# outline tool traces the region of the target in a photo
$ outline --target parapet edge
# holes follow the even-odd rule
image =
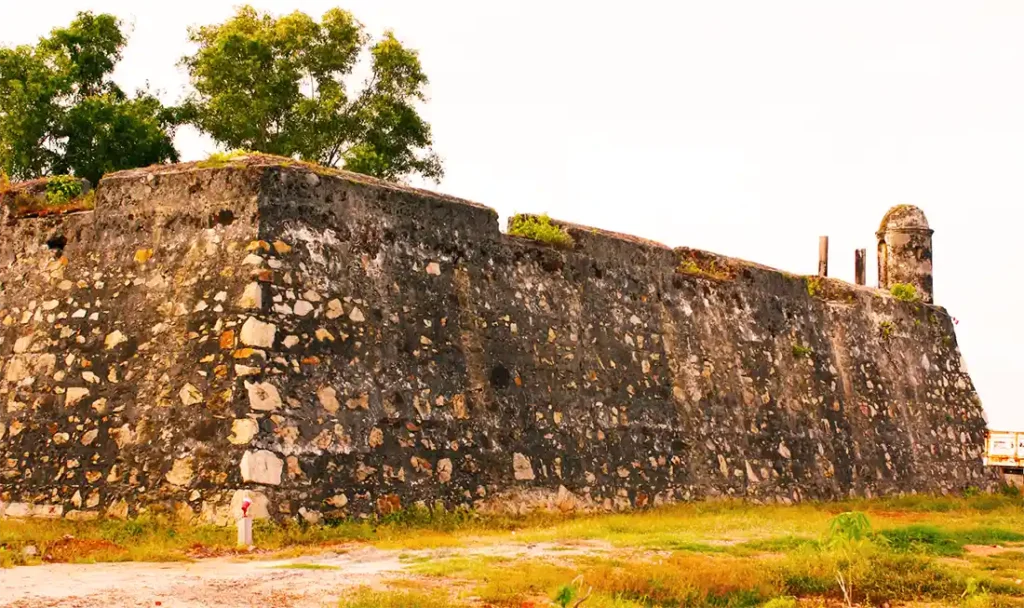
[[[124,209],[133,208],[133,200],[144,200],[165,178],[218,173],[236,174],[239,182],[251,188],[251,192],[224,193],[224,198],[237,198],[242,194],[258,195],[262,176],[269,170],[292,172],[339,180],[361,187],[421,198],[445,205],[454,205],[485,212],[496,219],[498,214],[493,208],[467,199],[387,181],[369,176],[272,155],[252,154],[238,156],[222,161],[201,161],[153,166],[116,172],[105,175],[97,186],[96,215],[115,212],[109,205],[114,191],[126,192],[124,186],[132,184],[142,186],[135,196],[121,204]],[[853,284],[836,278],[797,274],[755,262],[689,247],[671,247],[651,239],[552,218],[551,223],[565,230],[576,241],[571,250],[597,258],[626,258],[634,262],[672,257],[675,272],[719,281],[733,279],[742,269],[771,274],[786,280],[796,280],[827,285],[825,300],[839,301],[855,294],[892,297],[887,290]],[[946,313],[941,307],[923,302],[914,303]],[[521,241],[530,239],[502,234]],[[34,218],[17,218],[17,221],[28,221]],[[539,247],[551,246],[536,241]]]

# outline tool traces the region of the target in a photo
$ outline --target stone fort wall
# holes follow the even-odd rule
[[[958,350],[950,317],[940,306],[896,300],[886,292],[830,280],[811,280],[742,261],[566,224],[577,244],[568,250],[500,233],[494,210],[468,202],[343,173],[253,159],[210,168],[185,165],[110,174],[97,185],[95,211],[40,219],[4,219],[0,229],[0,510],[8,516],[126,517],[149,511],[224,523],[246,494],[256,499],[257,516],[314,520],[394,511],[419,502],[493,510],[633,508],[673,501],[732,496],[767,502],[961,490],[986,480],[981,461],[985,423],[979,401]]]

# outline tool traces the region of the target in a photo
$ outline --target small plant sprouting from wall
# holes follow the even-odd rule
[[[82,195],[83,189],[81,180],[72,176],[67,175],[53,176],[46,182],[46,200],[49,205],[56,206],[65,204],[77,198]]]
[[[813,353],[813,349],[802,345],[795,342],[792,346],[792,351],[794,358],[798,359],[810,357]]]
[[[894,298],[902,301],[911,302],[918,301],[920,296],[917,292],[916,288],[912,285],[904,283],[896,283],[889,289]]]
[[[516,214],[511,219],[509,226],[509,234],[542,242],[551,245],[564,248],[570,248],[576,243],[570,234],[564,229],[552,223],[550,218],[545,214],[537,216],[524,214]]]
[[[816,277],[810,277],[806,279],[806,287],[808,295],[812,297],[817,297],[822,295],[822,283],[820,279]]]
[[[734,271],[730,268],[726,266],[720,266],[717,261],[710,256],[702,257],[693,255],[681,261],[677,267],[677,272],[685,274],[708,277],[718,280],[726,280],[732,278]]]
[[[880,333],[882,337],[887,339],[891,337],[895,328],[894,324],[890,321],[887,320],[880,322],[879,327]]]

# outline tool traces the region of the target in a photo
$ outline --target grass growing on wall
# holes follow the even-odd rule
[[[904,283],[898,283],[891,286],[890,291],[894,298],[902,301],[913,302],[918,301],[920,298],[916,288],[912,285]]]
[[[552,223],[550,218],[546,214],[537,216],[524,214],[516,214],[511,219],[508,232],[511,235],[527,238],[558,247],[569,248],[575,244],[574,240],[566,230]]]
[[[197,166],[201,168],[215,168],[222,167],[236,160],[257,154],[247,150],[237,149],[224,152],[214,152],[206,159],[197,163]]]

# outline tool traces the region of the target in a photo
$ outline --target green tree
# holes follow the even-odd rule
[[[155,97],[142,91],[130,98],[111,80],[110,76],[127,41],[121,29],[121,22],[112,15],[81,12],[67,28],[57,28],[35,45],[0,49],[0,169],[15,179],[28,179],[53,174],[72,173],[96,183],[105,172],[176,160],[178,156],[172,144],[175,113],[163,107]]]
[[[195,91],[184,106],[187,119],[225,146],[293,157],[393,180],[415,174],[437,180],[442,174],[441,161],[433,151],[430,125],[417,113],[416,104],[425,100],[424,90],[428,82],[416,52],[403,46],[389,30],[380,40],[373,42],[353,15],[340,9],[327,10],[319,23],[301,11],[277,18],[246,5],[225,23],[190,29],[190,38],[198,47],[195,53],[183,59]],[[359,91],[350,92],[347,83],[363,52],[368,50],[369,76]]]

